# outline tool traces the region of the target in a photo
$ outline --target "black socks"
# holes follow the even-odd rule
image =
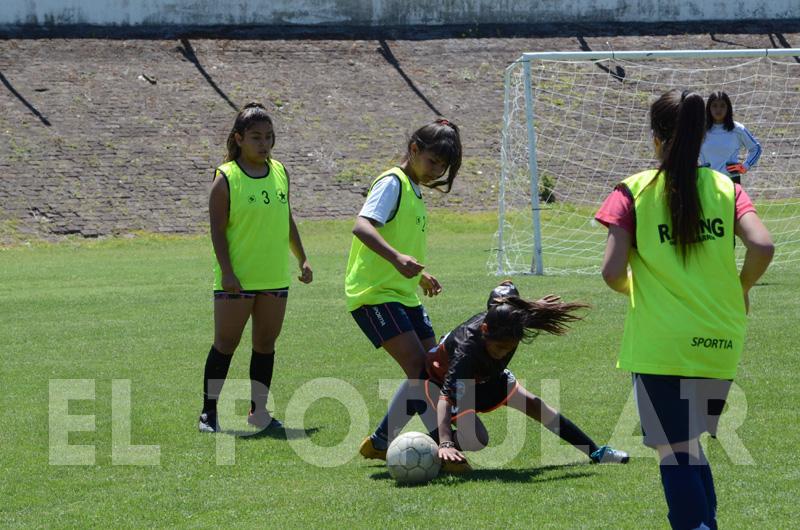
[[[220,352],[212,345],[207,358],[204,371],[203,392],[204,401],[203,406],[203,412],[216,412],[217,402],[230,366],[232,355],[225,355]]]
[[[562,439],[589,455],[598,449],[598,447],[593,440],[567,418],[559,413],[557,417],[551,424],[545,426],[551,431]]]
[[[251,392],[251,411],[254,413],[266,410],[267,400],[270,386],[272,381],[275,355],[274,351],[268,354],[259,353],[252,349],[250,368]]]

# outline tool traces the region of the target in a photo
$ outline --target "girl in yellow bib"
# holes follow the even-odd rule
[[[650,121],[659,168],[636,174],[622,181],[601,207],[596,218],[608,227],[608,240],[601,274],[609,287],[630,297],[618,367],[632,372],[636,401],[646,445],[658,450],[662,483],[668,507],[668,519],[674,529],[716,529],[716,497],[711,470],[698,439],[705,431],[714,435],[742,351],[749,291],[766,269],[774,253],[771,238],[741,187],[728,177],[708,168],[696,167],[705,132],[705,109],[702,97],[694,92],[673,90],[662,95],[650,108]],[[737,272],[734,250],[734,232],[747,247],[743,268]]]
[[[204,401],[198,429],[203,432],[217,432],[219,428],[216,405],[234,353],[248,319],[252,316],[252,353],[250,365],[251,393],[251,406],[248,422],[262,429],[281,427],[281,422],[273,418],[266,408],[268,393],[272,378],[274,362],[274,346],[281,329],[285,313],[290,279],[288,256],[290,249],[298,261],[301,283],[311,283],[312,275],[297,228],[292,217],[289,198],[289,178],[283,165],[270,156],[276,138],[272,121],[262,104],[249,103],[237,116],[227,141],[227,155],[224,163],[216,169],[209,200],[210,230],[216,261],[214,269],[214,342],[206,360],[203,385]]]
[[[411,392],[421,389],[420,379],[423,372],[426,352],[436,344],[436,336],[417,292],[419,286],[427,296],[436,296],[443,290],[436,278],[425,271],[428,218],[420,187],[443,188],[445,193],[449,191],[461,165],[461,144],[458,126],[443,118],[416,130],[408,141],[405,157],[399,165],[383,173],[372,184],[365,203],[356,220],[346,273],[345,288],[348,309],[360,327],[376,348],[383,347],[401,367],[412,384],[404,383],[390,404],[389,411],[373,435],[363,442],[360,453],[368,458],[384,458],[389,440],[406,422],[402,419],[394,422],[389,433],[389,418],[406,418],[406,403]],[[417,401],[419,407],[425,407],[424,401]]]

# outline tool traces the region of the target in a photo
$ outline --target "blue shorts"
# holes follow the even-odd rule
[[[388,302],[383,304],[373,305],[364,305],[352,311],[351,314],[363,332],[370,340],[376,348],[380,348],[383,343],[396,336],[409,331],[414,331],[421,341],[436,336],[427,313],[422,305],[415,307],[408,307],[396,302]]]
[[[727,380],[633,373],[634,393],[644,438],[643,443],[649,447],[684,442],[698,437],[706,431],[715,437],[718,425],[732,381]]]

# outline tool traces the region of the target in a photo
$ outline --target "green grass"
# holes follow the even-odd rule
[[[379,464],[358,459],[354,444],[331,452],[348,460],[337,467],[320,467],[304,462],[287,440],[271,437],[252,438],[197,434],[202,368],[212,335],[211,254],[206,238],[141,238],[0,249],[1,335],[5,342],[0,382],[3,390],[1,516],[4,526],[47,527],[148,527],[157,526],[344,527],[666,528],[665,505],[653,456],[635,458],[628,466],[593,466],[566,447],[570,463],[554,465],[542,457],[543,445],[552,446],[555,438],[527,420],[520,454],[498,467],[483,465],[468,477],[442,476],[424,487],[397,487]],[[800,474],[793,455],[799,440],[796,329],[800,273],[785,270],[767,275],[755,291],[746,350],[737,381],[746,396],[747,416],[737,432],[756,465],[735,465],[717,441],[708,444],[720,500],[719,519],[721,528],[792,527]],[[341,286],[349,242],[350,221],[302,222],[300,228],[317,277],[311,286],[293,284],[284,329],[278,344],[274,392],[276,416],[284,419],[289,401],[301,385],[317,378],[339,378],[358,390],[370,417],[353,419],[357,440],[385,413],[386,401],[379,398],[378,380],[401,378],[401,371],[383,350],[373,350],[345,309]],[[594,307],[566,338],[541,337],[518,353],[511,367],[533,392],[551,391],[546,379],[560,381],[559,408],[600,443],[608,440],[621,420],[637,431],[623,410],[630,393],[629,375],[614,368],[627,303],[594,276],[518,278],[522,293],[532,297],[552,292],[591,303]],[[485,274],[485,264],[494,226],[492,216],[462,216],[433,212],[427,269],[439,278],[446,291],[425,304],[440,334],[479,311],[496,279]],[[86,379],[95,380],[95,399],[71,401],[70,415],[95,415],[95,432],[71,432],[68,443],[95,445],[95,465],[49,465],[48,400],[51,379]],[[131,444],[160,446],[158,466],[116,465],[112,462],[112,380],[131,380]],[[339,446],[352,425],[344,405],[327,397],[312,403],[302,418],[288,424],[292,438],[305,432],[317,446]],[[496,446],[504,441],[507,421],[520,420],[518,413],[501,410],[483,417]],[[247,378],[249,358],[248,329],[231,367],[230,378]],[[215,465],[216,441],[235,442],[235,465]],[[244,418],[222,417],[226,429],[246,430]],[[622,448],[642,453],[634,440]]]

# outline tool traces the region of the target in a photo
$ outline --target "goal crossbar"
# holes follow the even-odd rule
[[[573,60],[580,61],[591,61],[612,59],[629,60],[639,60],[665,58],[683,59],[688,58],[728,58],[800,56],[800,48],[782,48],[778,49],[751,49],[729,50],[678,50],[610,51],[555,52],[535,52],[523,53],[520,60],[524,61],[541,60],[569,61]]]

